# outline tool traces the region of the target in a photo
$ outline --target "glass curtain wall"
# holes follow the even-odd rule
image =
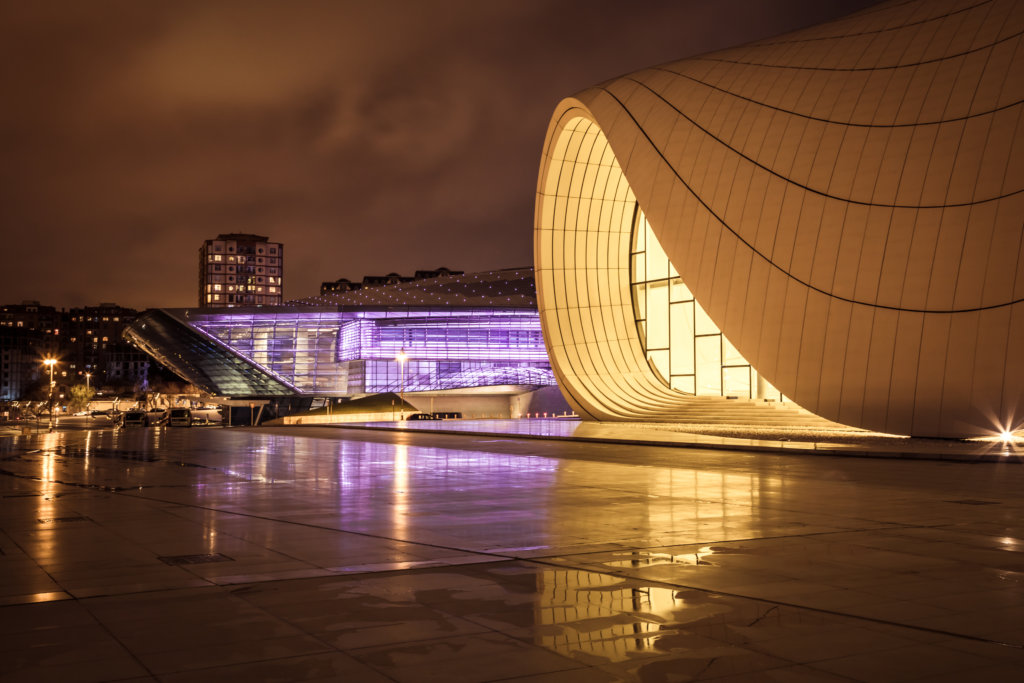
[[[303,394],[346,395],[387,391],[422,391],[511,384],[522,385],[555,385],[536,311],[519,309],[451,309],[393,308],[377,310],[284,311],[279,308],[256,313],[239,312],[192,315],[188,323],[226,345],[235,352],[292,383]],[[401,351],[407,359],[404,370],[396,360]]]
[[[334,359],[340,320],[337,312],[305,312],[297,313],[269,312],[257,314],[241,314],[229,313],[207,316],[204,320],[191,322],[194,326],[225,344],[236,352],[293,383],[298,390],[305,393],[345,394],[347,389],[346,373]]]
[[[725,337],[693,296],[666,255],[639,205],[635,203],[631,243],[631,284],[634,315],[640,340],[649,363],[656,374],[667,386],[687,394],[783,400],[779,392],[762,381],[759,391],[757,373]]]

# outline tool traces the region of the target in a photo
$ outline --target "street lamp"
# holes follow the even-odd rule
[[[55,384],[54,379],[54,368],[57,361],[53,358],[44,359],[43,364],[48,367],[49,373],[49,390],[48,394],[49,412],[49,431],[53,432],[53,389]]]
[[[84,375],[86,380],[87,388],[87,399],[91,400],[91,395],[90,397],[91,389],[90,381],[92,372],[85,372]],[[87,412],[88,421],[91,423],[92,414],[91,414],[89,402],[87,401],[85,408]]]
[[[408,357],[402,348],[396,357],[396,361],[400,364],[400,374],[401,380],[400,389],[401,411],[400,419],[404,422],[404,407],[405,403],[404,399],[405,379],[405,363]]]

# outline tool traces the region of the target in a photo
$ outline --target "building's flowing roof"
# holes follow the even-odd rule
[[[761,377],[798,404],[822,416],[849,425],[918,436],[958,437],[1024,428],[1024,231],[1024,3],[1014,0],[898,0],[787,35],[637,71],[588,89],[558,104],[547,134],[538,185],[535,245],[540,311],[555,372],[578,413],[601,419],[672,419],[676,405],[687,400],[651,370],[630,300],[630,273],[644,267],[630,252],[632,228],[641,212],[681,279],[716,327]],[[670,332],[690,340],[690,329]]]
[[[415,306],[537,308],[533,268],[525,267],[456,275],[451,275],[394,284],[368,287],[352,291],[333,292],[289,301],[285,305],[296,306]]]

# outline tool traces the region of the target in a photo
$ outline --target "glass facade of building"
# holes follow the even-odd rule
[[[165,309],[146,312],[126,333],[134,342],[175,372],[209,393],[235,397],[276,396],[337,397],[390,392],[442,391],[474,387],[517,385],[544,386],[556,384],[544,343],[535,298],[531,268],[464,275],[460,274],[347,292],[285,306],[220,309]]]
[[[660,380],[670,387],[688,394],[757,398],[783,399],[779,392],[762,380],[759,389],[757,373],[722,333],[684,283],[663,249],[639,205],[634,203],[634,219],[631,240],[630,278],[634,316],[640,341],[650,365]]]
[[[398,391],[404,383],[405,391],[428,391],[492,385],[555,385],[544,345],[537,313],[528,309],[430,308],[406,308],[339,310],[292,310],[277,308],[230,312],[190,312],[187,324],[290,383],[302,394],[339,396]],[[406,357],[404,372],[396,359],[403,350]]]

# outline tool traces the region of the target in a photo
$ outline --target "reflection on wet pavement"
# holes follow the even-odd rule
[[[248,680],[445,681],[916,680],[1009,680],[1024,666],[1024,566],[1019,525],[1024,467],[867,461],[678,452],[674,463],[663,449],[612,445],[477,440],[463,436],[365,434],[312,438],[261,430],[152,430],[50,434],[0,439],[0,641],[7,680]]]
[[[640,551],[634,551],[611,553],[611,558],[624,558],[622,559],[609,559],[601,563],[608,567],[636,567],[669,564],[709,565],[714,564],[704,558],[713,554],[713,549],[709,546],[702,546],[691,553],[679,554],[671,554],[658,552]]]

